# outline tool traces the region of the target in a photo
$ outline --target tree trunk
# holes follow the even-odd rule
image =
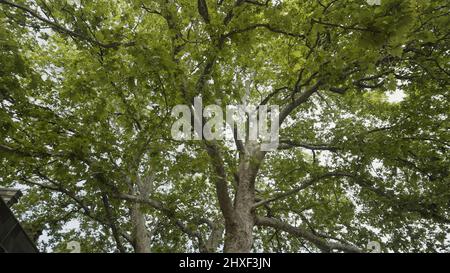
[[[150,246],[150,240],[148,232],[145,223],[145,217],[141,209],[141,205],[137,203],[133,204],[131,215],[133,228],[133,245],[135,253],[151,253]]]
[[[254,218],[249,208],[242,206],[236,208],[233,221],[230,225],[227,225],[225,237],[225,246],[224,251],[227,253],[246,253],[250,252],[253,244],[253,234]]]
[[[255,180],[264,156],[263,152],[259,151],[259,146],[253,145],[255,146],[247,145],[245,154],[241,160],[239,168],[237,191],[236,192],[234,203],[233,219],[226,224],[225,244],[224,251],[228,253],[247,253],[251,251],[253,244],[253,228],[255,224],[255,218],[254,211],[252,210],[255,200]],[[254,148],[251,150],[248,148]]]
[[[133,238],[133,245],[135,253],[151,253],[150,242],[150,234],[146,226],[146,220],[144,212],[142,211],[141,204],[137,202],[134,202],[131,209],[132,232]],[[131,180],[128,176],[128,183],[130,186],[131,195],[140,197],[144,199],[148,197],[150,192],[153,190],[153,176],[151,175],[147,176],[142,179],[140,175],[137,172],[136,177],[135,184],[131,184]]]

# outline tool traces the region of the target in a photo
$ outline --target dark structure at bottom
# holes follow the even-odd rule
[[[38,250],[33,242],[29,237],[20,224],[9,207],[16,203],[22,194],[19,190],[12,189],[6,188],[0,188],[0,253],[37,253]]]

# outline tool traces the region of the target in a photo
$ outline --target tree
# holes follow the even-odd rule
[[[1,165],[0,185],[21,187],[26,193],[17,210],[22,211],[29,233],[46,235],[39,247],[61,251],[68,240],[80,240],[83,251],[158,252],[183,251],[267,252],[332,251],[357,252],[366,251],[367,241],[380,241],[385,251],[448,251],[450,211],[448,111],[449,107],[449,7],[447,1],[416,1],[384,0],[381,5],[371,5],[362,0],[349,1],[151,0],[116,1],[22,0],[0,0],[0,25]],[[175,105],[192,105],[194,97],[202,97],[204,104],[235,105],[240,103],[247,85],[250,89],[249,101],[257,105],[276,105],[280,106],[281,140],[278,151],[264,152],[256,141],[175,141],[169,133],[175,118],[169,114]]]

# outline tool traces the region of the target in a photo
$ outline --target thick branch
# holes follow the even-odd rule
[[[208,154],[212,160],[213,167],[215,171],[217,177],[215,182],[216,186],[216,190],[220,207],[226,221],[229,221],[233,219],[233,207],[231,199],[229,194],[227,182],[226,177],[226,172],[224,168],[223,160],[217,147],[214,143],[207,142],[205,143]]]
[[[359,253],[363,251],[356,247],[349,244],[346,244],[331,242],[317,236],[311,232],[298,227],[295,227],[291,225],[276,219],[266,217],[256,216],[256,225],[263,227],[271,227],[277,230],[280,230],[305,239],[310,242],[316,246],[324,252],[329,252],[333,250],[337,250],[345,252],[354,253]]]
[[[210,22],[209,14],[207,4],[205,0],[198,0],[197,2],[198,10],[199,14],[200,14],[205,22],[205,23],[209,24]]]
[[[308,89],[303,92],[300,96],[290,103],[281,111],[280,116],[280,124],[282,124],[287,117],[299,106],[303,103],[307,101],[315,92],[317,92],[322,83],[323,82],[319,80],[315,85]]]
[[[119,229],[115,223],[113,212],[111,206],[109,202],[108,196],[104,193],[102,195],[102,201],[105,208],[106,213],[108,221],[110,225],[113,236],[116,242],[117,247],[118,249],[121,253],[125,253],[126,251],[125,247],[123,246],[122,241],[120,237],[120,234]]]
[[[145,204],[161,212],[165,215],[171,220],[174,221],[175,225],[183,232],[192,238],[196,238],[198,240],[199,246],[200,251],[204,251],[205,247],[203,238],[199,232],[191,230],[190,228],[179,219],[176,219],[176,212],[171,209],[167,207],[162,203],[160,201],[154,200],[150,198],[143,198],[138,196],[127,194],[121,193],[123,194],[117,194],[115,197],[119,199],[137,203]]]

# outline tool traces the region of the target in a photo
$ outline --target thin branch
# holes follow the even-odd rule
[[[120,46],[134,46],[136,42],[123,42],[103,43],[91,37],[86,36],[80,33],[78,33],[63,26],[57,22],[47,19],[39,15],[38,11],[29,8],[22,5],[10,2],[6,0],[0,0],[0,4],[4,4],[11,7],[19,9],[47,25],[57,32],[62,34],[66,34],[74,38],[78,38],[82,40],[86,41],[92,44],[105,48],[116,48]]]
[[[303,34],[300,34],[294,33],[284,30],[279,29],[269,24],[265,23],[258,23],[260,24],[255,24],[248,26],[244,28],[231,31],[230,32],[223,35],[222,36],[223,39],[232,37],[234,35],[243,33],[260,28],[262,28],[270,31],[274,33],[281,34],[292,37],[297,38],[304,39],[307,37]]]
[[[306,181],[305,181],[300,185],[289,191],[275,195],[275,196],[268,199],[262,200],[258,202],[253,205],[253,209],[260,207],[273,202],[276,201],[286,198],[295,194],[322,180],[326,178],[335,177],[347,177],[350,175],[343,173],[328,173],[318,177],[312,178]]]
[[[294,148],[298,147],[314,151],[328,151],[335,152],[339,150],[339,148],[338,147],[320,144],[307,144],[299,142],[293,140],[289,140],[283,139],[285,140],[280,140],[280,144],[278,148],[280,150],[282,150]]]

